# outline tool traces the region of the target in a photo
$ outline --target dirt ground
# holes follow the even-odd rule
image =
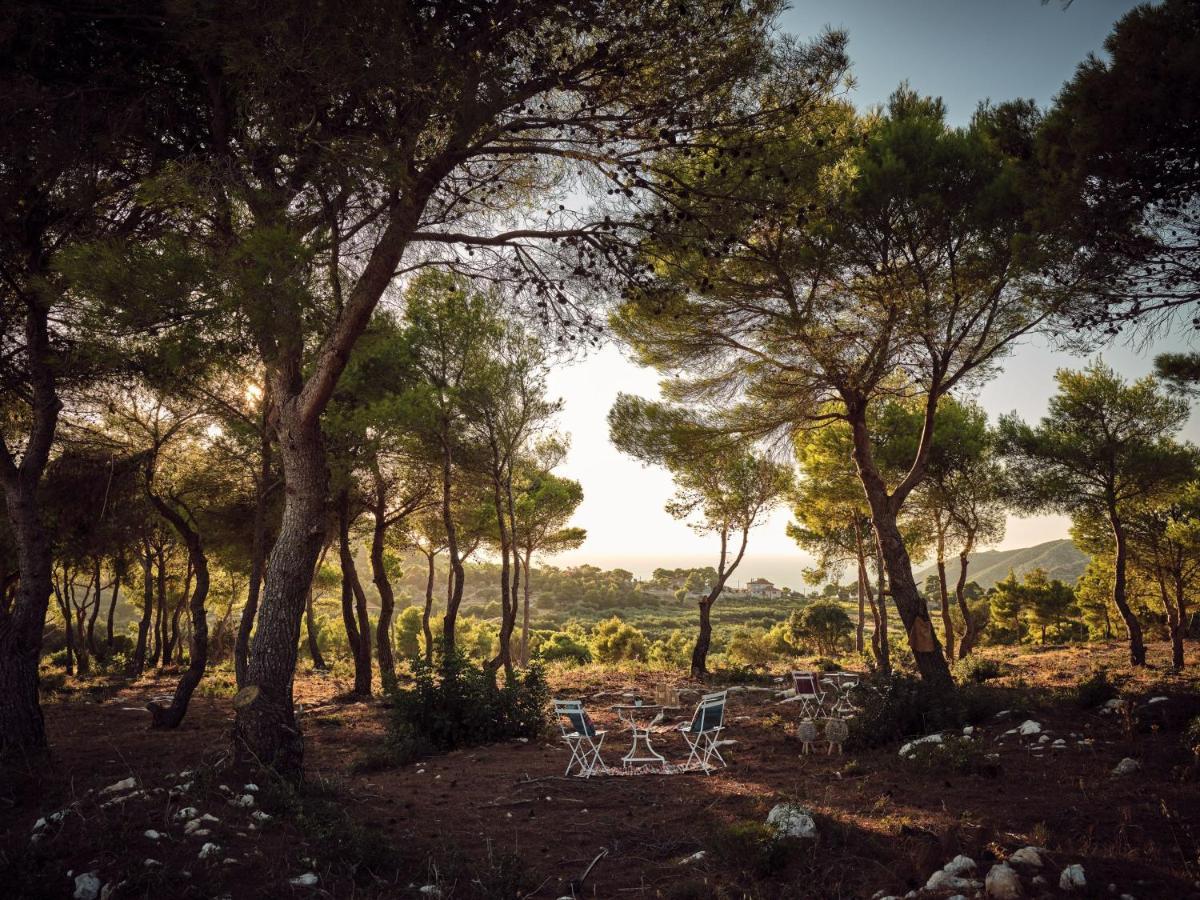
[[[151,731],[142,704],[170,682],[150,680],[53,699],[44,706],[55,756],[51,768],[9,775],[0,785],[0,897],[71,897],[79,876],[92,872],[107,897],[570,897],[574,880],[600,855],[576,892],[578,897],[869,898],[878,891],[899,895],[924,885],[931,874],[960,852],[986,867],[1024,845],[1046,848],[1046,896],[1053,896],[1064,865],[1082,863],[1090,895],[1144,898],[1200,897],[1200,782],[1180,734],[1185,721],[1200,710],[1196,651],[1184,676],[1166,674],[1167,645],[1150,646],[1151,669],[1130,676],[1119,644],[1001,655],[1010,673],[994,682],[1013,696],[1010,714],[981,722],[974,736],[980,748],[999,755],[987,772],[966,775],[903,762],[894,743],[865,752],[800,756],[793,706],[779,706],[773,690],[740,687],[730,694],[728,768],[712,774],[562,777],[568,754],[559,740],[515,742],[450,753],[398,768],[366,771],[362,763],[385,739],[387,711],[381,703],[339,700],[350,685],[327,676],[298,678],[312,802],[301,803],[261,774],[232,771],[225,766],[232,707],[227,698],[196,697],[184,725],[176,731]],[[649,697],[652,678],[585,669],[555,677],[555,695],[584,698],[601,727],[609,728],[604,758],[617,766],[629,739],[607,707],[633,692]],[[783,859],[768,859],[747,844],[736,823],[762,823],[775,803],[796,801],[812,811],[818,838],[787,848]],[[1160,695],[1139,724],[1065,701],[1068,689],[1099,665],[1107,666],[1138,705]],[[1032,718],[1066,749],[1003,733]],[[673,760],[687,755],[681,736],[664,733],[655,745]],[[1111,770],[1126,756],[1141,763],[1134,774],[1114,777]],[[137,784],[101,794],[102,788],[132,777]],[[208,814],[219,821],[203,820],[187,835],[185,822]],[[315,885],[291,883],[311,872]]]

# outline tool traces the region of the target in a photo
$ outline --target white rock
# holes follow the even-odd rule
[[[98,900],[101,888],[101,881],[93,871],[76,876],[74,880],[75,888],[73,895],[74,900]]]
[[[260,790],[259,786],[254,783],[248,783],[244,785],[244,790],[251,792],[256,792]]]
[[[707,854],[705,850],[700,850],[681,860],[678,864],[683,865],[699,862],[706,858]]]
[[[1019,900],[1023,894],[1020,879],[1016,871],[1004,862],[991,866],[985,880],[985,888],[986,896],[992,900]]]
[[[975,727],[969,725],[964,727],[962,731],[963,735],[969,736],[973,735],[975,731]]]
[[[148,839],[153,841],[157,841],[162,837],[161,833],[157,832],[157,830],[149,829],[144,832],[144,836]]]
[[[419,888],[419,893],[425,896],[432,897],[442,897],[442,890],[436,885],[428,884]]]
[[[1041,724],[1029,718],[1018,727],[1018,731],[1021,736],[1029,736],[1041,733],[1042,729]]]
[[[159,861],[152,858],[146,858],[143,863],[144,867],[149,868],[160,867],[164,864]]]
[[[908,757],[914,752],[916,747],[923,744],[941,744],[944,739],[942,733],[935,733],[907,742],[899,749],[898,754],[903,757]]]
[[[943,867],[942,871],[954,876],[964,876],[976,870],[976,862],[969,857],[959,854]]]
[[[953,875],[943,870],[939,870],[931,875],[925,886],[926,891],[951,891],[973,890],[979,887],[979,882]]]
[[[255,800],[253,794],[249,793],[245,793],[228,801],[230,806],[241,808],[249,808],[255,805]]]
[[[1044,744],[1050,742],[1051,739],[1050,736],[1046,734],[1041,734],[1038,740],[1038,744]]]
[[[1121,760],[1112,771],[1112,775],[1122,776],[1134,773],[1141,768],[1140,763],[1134,759],[1126,757]]]
[[[1011,710],[1003,710],[996,713],[993,718],[998,719],[1006,717],[1011,715]]]
[[[271,820],[272,816],[260,810],[255,810],[251,813],[251,817],[258,823],[265,823]]]
[[[1073,864],[1066,867],[1062,872],[1060,876],[1059,886],[1061,890],[1068,891],[1082,890],[1086,888],[1086,880],[1083,867],[1079,864]]]
[[[1169,698],[1165,696],[1157,696],[1152,698],[1147,701],[1148,705],[1159,704],[1157,703],[1167,702]]]
[[[131,777],[115,783],[99,791],[99,795],[104,795],[126,791],[136,788],[137,784],[136,778]]]
[[[809,839],[817,836],[815,823],[809,810],[797,804],[789,803],[780,803],[771,809],[766,820],[767,825],[772,827],[779,836]]]
[[[1041,868],[1043,862],[1038,849],[1032,846],[1028,846],[1019,849],[1009,856],[1009,863],[1032,868]]]
[[[188,806],[177,811],[174,818],[178,821],[195,818],[199,815],[198,809]]]
[[[220,850],[219,846],[211,842],[207,842],[201,846],[198,856],[199,860],[204,860],[219,854]]]
[[[309,887],[316,885],[319,881],[318,877],[315,873],[309,872],[296,877],[289,879],[289,884],[294,886]]]

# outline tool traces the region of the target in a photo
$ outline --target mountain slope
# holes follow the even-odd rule
[[[1088,556],[1080,551],[1068,538],[1044,543],[1032,547],[1007,550],[990,550],[972,554],[969,558],[968,579],[978,582],[985,590],[1007,576],[1011,568],[1019,578],[1032,569],[1043,568],[1051,579],[1057,578],[1071,585],[1083,573],[1088,561]],[[927,576],[936,573],[936,566],[930,565],[916,571],[915,576],[918,586],[922,586]],[[952,583],[957,578],[958,566],[957,556],[947,561],[947,574]]]

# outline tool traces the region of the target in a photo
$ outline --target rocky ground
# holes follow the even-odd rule
[[[46,704],[55,757],[52,767],[8,775],[0,785],[0,895],[18,897],[480,897],[869,898],[1127,896],[1139,899],[1200,896],[1200,782],[1180,729],[1200,708],[1197,679],[1165,672],[1166,646],[1151,647],[1153,669],[1132,676],[1122,668],[1119,645],[1005,656],[1006,676],[995,681],[1006,707],[962,729],[918,735],[867,751],[800,755],[793,705],[779,705],[776,687],[736,686],[730,696],[728,767],[719,773],[563,778],[567,754],[555,739],[496,745],[438,756],[400,768],[378,768],[388,711],[381,704],[340,700],[348,686],[330,677],[299,679],[311,784],[299,795],[264,775],[228,767],[229,699],[200,696],[177,732],[151,732],[140,704],[165,684],[155,681],[76,692]],[[650,678],[584,669],[555,676],[555,694],[584,698],[608,734],[605,758],[616,764],[629,742],[607,707],[633,692],[649,696]],[[1124,685],[1120,699],[1084,708],[1074,702],[1071,688],[1100,664]],[[673,760],[687,754],[679,735],[665,734],[655,743]]]

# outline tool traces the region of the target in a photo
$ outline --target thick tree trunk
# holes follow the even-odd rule
[[[30,297],[27,301],[24,329],[25,359],[30,389],[30,427],[19,464],[13,457],[7,444],[0,445],[0,474],[12,536],[16,546],[19,582],[14,603],[0,614],[0,761],[42,755],[48,748],[38,692],[38,672],[46,614],[53,587],[51,536],[43,525],[38,490],[49,457],[62,404],[57,395],[48,327],[49,308],[42,300]]]
[[[388,525],[384,500],[381,490],[377,495],[374,511],[374,525],[370,557],[373,581],[380,596],[380,609],[376,629],[376,645],[382,686],[385,692],[393,690],[396,686],[395,664],[391,636],[391,632],[395,606],[395,595],[386,571],[385,558],[385,541]]]
[[[710,648],[712,631],[711,622],[711,611],[712,601],[711,596],[699,601],[699,629],[691,660],[690,677],[701,681],[707,677],[706,659]]]
[[[160,667],[164,650],[166,593],[166,568],[164,547],[160,544],[156,550],[156,591],[154,629],[154,648],[149,664],[151,668]]]
[[[263,410],[260,422],[260,464],[253,517],[250,571],[247,600],[241,614],[234,653],[236,683],[240,689],[246,685],[246,679],[250,641],[258,609],[267,549],[267,504],[270,492],[269,487],[271,476],[271,434],[267,417],[269,390],[261,400]]]
[[[177,685],[171,703],[165,706],[152,702],[146,706],[152,716],[152,728],[175,728],[181,723],[186,713],[191,696],[205,674],[208,652],[208,632],[205,603],[210,583],[208,567],[200,536],[179,512],[157,496],[150,494],[150,500],[161,515],[169,521],[179,534],[188,550],[189,570],[195,576],[189,607],[192,627],[189,665]],[[185,582],[185,590],[193,584],[190,576]]]
[[[301,622],[318,555],[325,540],[325,507],[329,477],[319,424],[315,417],[301,417],[293,401],[281,405],[279,416],[279,453],[285,474],[286,492],[279,532],[267,562],[262,601],[247,666],[247,684],[235,699],[234,743],[241,755],[297,781],[302,777],[303,741],[294,713],[292,691]]]
[[[1181,609],[1176,603],[1172,594],[1182,598],[1182,585],[1179,579],[1173,577],[1174,591],[1169,591],[1164,577],[1161,573],[1158,578],[1161,598],[1167,620],[1169,637],[1172,647],[1172,667],[1178,670],[1183,668],[1184,656],[1183,633],[1183,620],[1181,616]]]
[[[42,755],[48,748],[38,692],[38,671],[46,613],[53,588],[50,538],[40,518],[36,494],[36,481],[31,484],[24,479],[5,480],[6,505],[16,545],[19,580],[12,608],[0,614],[0,762]],[[65,625],[69,633],[71,626],[69,618]]]
[[[129,665],[128,674],[134,677],[140,676],[144,672],[146,658],[148,634],[153,612],[153,559],[149,545],[144,542],[142,560],[143,582],[143,608],[141,617],[138,624],[138,632],[134,652]]]
[[[1115,507],[1110,505],[1109,516],[1115,544],[1114,567],[1113,600],[1127,628],[1129,644],[1130,661],[1132,666],[1144,666],[1146,661],[1146,653],[1140,624],[1128,603],[1127,594],[1127,542],[1124,525]]]

